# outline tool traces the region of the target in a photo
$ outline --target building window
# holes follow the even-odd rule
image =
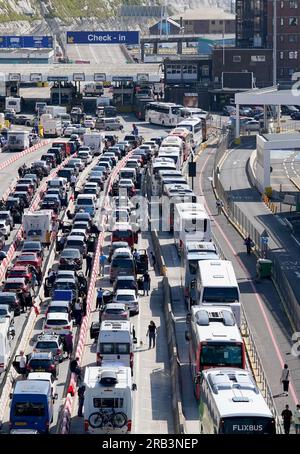
[[[288,34],[289,43],[294,43],[298,41],[298,36],[296,35],[291,35],[293,34],[289,35]]]
[[[297,26],[298,24],[298,18],[296,17],[289,17],[289,25],[292,26]]]
[[[203,65],[202,68],[202,76],[207,76],[211,75],[209,73],[209,66],[207,65]]]
[[[220,20],[219,23],[221,26],[223,24],[223,20]]]
[[[280,59],[283,59],[284,57],[284,52],[280,52]]]
[[[281,43],[284,42],[284,36],[282,35],[280,35],[280,41]]]
[[[296,51],[290,51],[289,54],[289,59],[297,59],[298,57],[298,52]]]
[[[241,56],[239,55],[234,55],[233,58],[233,62],[238,63],[236,62],[241,62]]]
[[[212,20],[211,23],[213,25],[215,25],[215,20]]]
[[[280,18],[280,25],[283,26],[284,26],[284,18]]]
[[[291,9],[295,9],[298,8],[298,1],[296,0],[293,0],[289,1],[289,6]]]
[[[265,62],[266,60],[265,55],[252,55],[251,57],[251,61],[254,62]]]

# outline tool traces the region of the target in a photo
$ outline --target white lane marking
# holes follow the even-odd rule
[[[134,410],[135,418],[134,416],[133,426],[134,430],[133,433],[136,434],[140,432],[138,432],[139,410],[139,406],[137,400],[137,398],[135,398],[134,403]],[[139,354],[134,355],[136,379],[137,388],[139,391],[140,383],[140,375],[141,377],[139,364],[140,362],[140,357],[141,353],[137,353]],[[135,334],[141,338],[141,324],[142,310],[144,306],[145,305],[141,304],[139,306],[139,310],[137,328],[137,334]]]
[[[297,240],[293,234],[291,235],[292,237],[299,246],[300,246],[300,244],[299,240]]]

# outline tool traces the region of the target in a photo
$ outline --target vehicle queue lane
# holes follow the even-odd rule
[[[41,314],[37,316],[37,318],[35,321],[34,327],[29,339],[27,347],[25,351],[26,354],[31,352],[35,337],[41,333],[43,324],[43,319],[47,304],[50,300],[50,298],[45,300],[41,297],[42,302],[41,307]],[[68,371],[68,364],[64,364],[60,369],[60,373],[63,376],[61,382],[57,383],[57,391],[59,396],[56,406],[58,406],[57,403],[61,402],[63,396],[64,388]],[[57,266],[57,261],[60,255],[55,253],[55,248],[53,249],[49,263],[45,262],[47,265],[46,269],[44,269],[43,282],[48,270],[53,266]],[[10,402],[5,402],[6,405],[4,418],[3,417],[3,422],[2,433],[9,433],[9,405],[7,405]],[[99,159],[95,157],[91,164],[84,169],[80,176],[80,179],[84,180],[89,172]],[[55,426],[59,412],[58,408],[54,415],[53,423],[51,424],[50,431],[52,430],[55,434]],[[19,327],[21,331],[18,331],[16,326],[16,337],[18,340],[20,332],[24,329],[24,325],[22,325],[22,319],[20,319]],[[69,204],[68,209],[74,210],[74,205],[72,201]],[[25,314],[25,318],[23,320],[23,324],[30,313],[29,314]],[[43,294],[43,290],[39,289],[42,296]],[[73,332],[75,336],[75,328]],[[68,195],[71,196],[71,193]],[[4,401],[2,404],[4,405]]]

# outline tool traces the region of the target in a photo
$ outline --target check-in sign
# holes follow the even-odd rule
[[[139,44],[140,40],[139,31],[67,31],[67,44],[132,44]]]
[[[11,81],[21,81],[21,74],[19,73],[9,73],[8,80]]]
[[[85,73],[73,73],[73,81],[85,81]]]
[[[42,74],[40,73],[31,73],[30,76],[30,82],[41,82],[42,80]]]
[[[106,73],[94,73],[94,81],[97,82],[105,82],[106,80]]]

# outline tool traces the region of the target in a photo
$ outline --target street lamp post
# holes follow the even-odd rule
[[[273,0],[273,86],[277,86],[277,7],[276,0]]]

